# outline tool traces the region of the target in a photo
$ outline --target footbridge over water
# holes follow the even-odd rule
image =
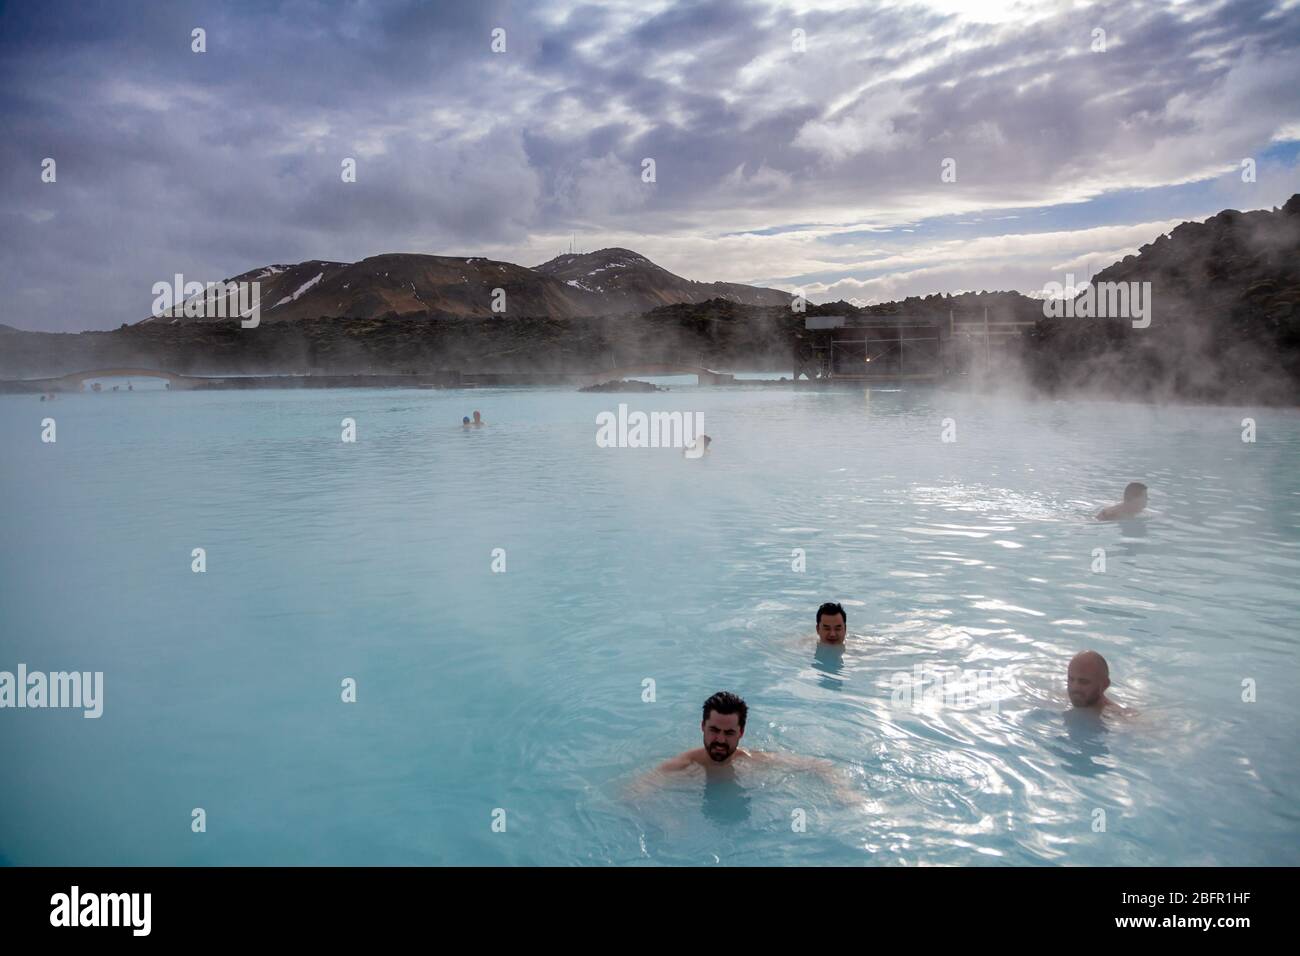
[[[650,363],[614,368],[601,372],[591,374],[583,377],[582,385],[598,385],[606,382],[641,376],[653,377],[695,375],[699,385],[719,385],[732,384],[736,381],[734,374],[717,371],[694,365],[665,363]]]

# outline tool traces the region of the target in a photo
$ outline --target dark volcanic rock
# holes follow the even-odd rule
[[[612,393],[629,392],[633,393],[667,391],[667,389],[661,388],[653,384],[634,380],[615,380],[580,388],[580,392]]]
[[[1070,318],[1042,319],[1027,338],[1024,359],[1033,383],[1050,391],[1082,389],[1129,397],[1292,404],[1300,403],[1300,195],[1295,195],[1280,209],[1244,213],[1228,209],[1202,222],[1186,222],[1097,274],[1092,282],[1151,282],[1152,316],[1149,328],[1134,328],[1130,321]]]

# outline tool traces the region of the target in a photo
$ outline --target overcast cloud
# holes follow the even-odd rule
[[[54,331],[112,327],[147,316],[156,280],[225,278],[275,261],[354,260],[386,252],[485,255],[533,266],[561,252],[576,232],[578,247],[628,246],[684,277],[806,289],[812,301],[995,289],[1033,291],[1071,271],[1080,280],[1186,219],[1282,204],[1300,185],[1300,2],[1215,3],[700,2],[557,3],[259,2],[8,4],[0,14],[0,233],[3,324]],[[57,160],[57,183],[41,182],[43,158]],[[193,28],[206,30],[207,53],[191,52]],[[341,182],[341,162],[356,159],[357,183]],[[506,52],[491,51],[493,29],[505,29]],[[1242,182],[1242,159],[1255,160],[1256,182]],[[943,160],[955,159],[956,182],[941,181]],[[642,182],[644,159],[654,159],[656,182]]]

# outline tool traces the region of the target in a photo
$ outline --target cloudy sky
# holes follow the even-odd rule
[[[0,324],[58,332],[112,327],[147,316],[157,280],[218,280],[270,263],[356,259],[387,252],[483,255],[533,266],[568,248],[630,247],[681,276],[803,289],[811,300],[885,301],[909,295],[988,289],[1038,290],[1072,272],[1079,281],[1186,219],[1282,204],[1300,184],[1300,0],[1157,3],[763,0],[601,2],[348,2],[90,3],[77,0],[0,6]],[[342,182],[343,159],[356,159],[356,183]],[[192,51],[194,28],[206,31],[206,53]],[[41,181],[45,158],[55,159],[56,182]],[[655,182],[642,181],[644,159],[654,159]],[[1243,182],[1242,159],[1253,160],[1255,182]],[[955,160],[955,181],[944,181],[944,160]],[[504,30],[504,52],[492,50],[495,29]]]

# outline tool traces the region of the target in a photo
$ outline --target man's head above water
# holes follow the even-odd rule
[[[847,616],[842,606],[838,603],[826,602],[818,608],[816,616],[817,631],[819,639],[823,642],[831,644],[842,644],[847,634]]]
[[[1148,489],[1146,485],[1140,482],[1131,482],[1125,487],[1123,502],[1106,507],[1098,513],[1097,518],[1101,520],[1114,520],[1134,517],[1146,509],[1148,502]]]
[[[1148,489],[1145,484],[1138,482],[1131,482],[1126,487],[1124,491],[1124,503],[1139,510],[1146,507],[1148,496]]]
[[[1100,707],[1108,702],[1105,696],[1106,689],[1110,686],[1108,664],[1099,653],[1089,650],[1078,654],[1069,662],[1067,678],[1067,688],[1072,705],[1079,708]]]
[[[744,734],[747,717],[747,706],[743,699],[730,692],[723,691],[714,694],[704,703],[701,728],[705,753],[716,763],[722,763],[729,759],[738,747]]]

